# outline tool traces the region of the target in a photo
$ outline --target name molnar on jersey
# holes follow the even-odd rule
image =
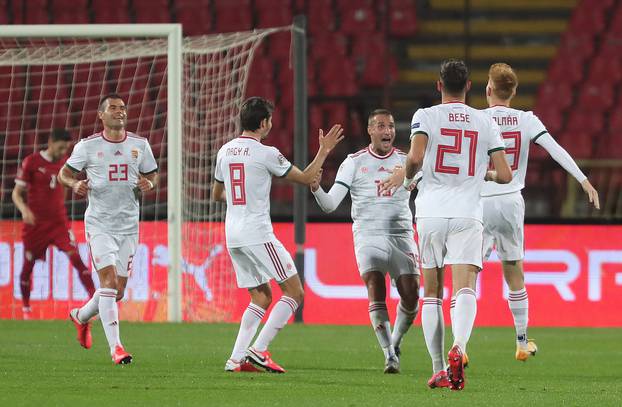
[[[496,116],[492,116],[496,123],[500,126],[518,126],[518,116],[504,116],[498,117]]]

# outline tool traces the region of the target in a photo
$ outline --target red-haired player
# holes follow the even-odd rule
[[[67,254],[71,263],[78,271],[78,275],[82,283],[91,296],[95,290],[90,272],[81,259],[77,249],[66,213],[64,198],[64,189],[57,179],[57,175],[66,160],[66,155],[71,142],[71,135],[64,129],[55,129],[49,134],[47,149],[33,153],[25,158],[15,180],[15,186],[12,193],[12,200],[21,213],[24,224],[23,230],[24,260],[20,278],[20,283],[23,305],[23,319],[28,319],[31,311],[30,304],[30,297],[32,273],[36,260],[45,258],[45,254],[48,246],[53,245]]]

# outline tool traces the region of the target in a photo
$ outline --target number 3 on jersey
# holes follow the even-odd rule
[[[445,154],[461,154],[462,148],[463,137],[470,139],[469,154],[468,176],[475,176],[475,162],[478,137],[478,131],[464,130],[464,134],[461,129],[453,129],[441,128],[439,133],[443,136],[454,137],[454,145],[447,145],[439,144],[437,150],[435,172],[453,174],[459,174],[460,168],[454,166],[444,165],[443,161]]]
[[[231,187],[232,205],[246,205],[245,180],[245,169],[243,163],[229,163],[229,171]]]

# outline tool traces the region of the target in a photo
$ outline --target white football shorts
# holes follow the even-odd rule
[[[232,248],[228,248],[236,275],[237,283],[239,288],[254,288],[266,283],[273,279],[280,283],[297,274],[297,270],[290,254],[280,242],[276,239],[272,239],[271,241],[255,245]]]
[[[360,275],[362,275],[370,271],[378,271],[384,273],[388,272],[392,279],[396,280],[402,275],[420,275],[420,263],[419,252],[413,237],[388,236],[376,235],[360,235],[354,234],[354,243],[355,255]]]
[[[486,197],[482,197],[484,233],[484,240],[483,253],[484,259],[488,259],[495,245],[499,258],[504,261],[509,261],[522,260],[524,257],[524,219],[525,207],[524,200],[520,192]]]
[[[482,258],[483,224],[477,220],[466,218],[417,218],[416,222],[419,246],[422,260],[422,268],[440,268],[447,264],[470,264],[482,269]]]
[[[111,265],[115,266],[117,275],[123,277],[130,277],[133,258],[138,246],[138,234],[126,235],[122,235],[97,232],[91,234],[87,232],[88,243],[91,254],[91,258],[95,269],[98,270]]]

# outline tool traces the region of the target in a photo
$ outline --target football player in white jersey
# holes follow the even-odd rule
[[[415,201],[417,229],[425,289],[422,310],[422,322],[425,340],[433,363],[433,375],[428,384],[431,388],[446,387],[460,391],[464,386],[464,357],[476,314],[475,282],[482,265],[481,251],[483,236],[482,213],[480,194],[485,179],[501,183],[510,183],[512,175],[504,154],[504,146],[498,126],[485,113],[465,105],[465,98],[471,83],[468,79],[468,70],[463,61],[449,60],[442,63],[437,88],[441,93],[442,105],[416,110],[411,125],[411,147],[406,161],[404,187],[412,190],[415,174],[422,168],[423,176],[417,187],[419,191]],[[456,303],[452,327],[454,342],[448,354],[447,373],[443,355],[444,324],[442,310],[444,265],[451,265],[453,290]],[[487,171],[490,160],[496,170]]]
[[[327,213],[334,211],[349,192],[352,200],[353,231],[355,254],[359,271],[368,291],[370,320],[385,357],[385,373],[399,373],[400,344],[404,335],[412,324],[418,311],[419,269],[419,254],[414,240],[412,214],[409,207],[410,192],[402,188],[395,190],[381,191],[380,183],[396,166],[403,167],[407,155],[394,147],[395,125],[391,112],[385,109],[376,109],[369,115],[367,128],[371,141],[368,147],[348,156],[339,167],[335,182],[329,192],[325,192],[316,180],[311,189],[321,209]],[[385,276],[387,272],[395,282],[401,299],[397,306],[395,327],[392,334],[386,303],[386,293]]]
[[[92,343],[89,320],[99,313],[114,364],[131,364],[132,356],[126,352],[120,340],[117,301],[121,300],[131,271],[132,260],[138,245],[139,221],[139,208],[138,193],[152,190],[157,181],[158,167],[147,139],[126,131],[127,109],[121,96],[112,93],[101,100],[98,110],[98,117],[102,122],[104,130],[80,141],[59,173],[60,181],[80,196],[88,195],[88,206],[85,213],[85,231],[91,253],[92,263],[99,276],[100,287],[93,296],[83,307],[70,310],[70,317],[78,332],[78,340],[83,347],[90,348]],[[76,175],[82,171],[86,171],[86,180],[77,180]]]
[[[270,217],[270,189],[273,176],[284,178],[292,182],[310,185],[317,176],[328,154],[343,138],[341,125],[334,125],[326,136],[319,130],[319,149],[315,158],[303,172],[291,163],[275,148],[261,144],[272,128],[273,105],[262,97],[251,97],[242,104],[240,112],[241,135],[222,146],[218,151],[211,199],[227,202],[225,226],[226,243],[235,270],[238,287],[248,289],[251,301],[241,319],[240,328],[232,353],[225,365],[225,371],[235,372],[246,371],[257,371],[256,365],[270,372],[283,373],[284,369],[272,360],[268,347],[276,335],[284,326],[303,300],[304,292],[293,261],[290,255],[273,233]],[[272,310],[264,326],[253,345],[249,347],[259,325],[272,301],[270,282],[273,278],[280,285],[283,294]]]
[[[534,142],[542,147],[569,173],[580,183],[590,202],[599,210],[599,201],[597,192],[571,157],[553,138],[539,119],[533,113],[510,108],[511,101],[516,92],[518,81],[517,75],[510,66],[504,63],[492,64],[489,70],[489,79],[486,89],[486,94],[489,108],[485,110],[501,128],[501,133],[506,146],[506,153],[514,176],[510,184],[502,185],[491,182],[486,182],[481,192],[483,208],[484,234],[484,257],[488,259],[494,244],[502,264],[504,277],[509,287],[508,303],[514,319],[517,347],[515,358],[523,362],[537,351],[535,343],[527,338],[528,312],[528,298],[525,286],[523,269],[524,247],[524,202],[520,191],[524,188],[527,168],[530,142]]]

